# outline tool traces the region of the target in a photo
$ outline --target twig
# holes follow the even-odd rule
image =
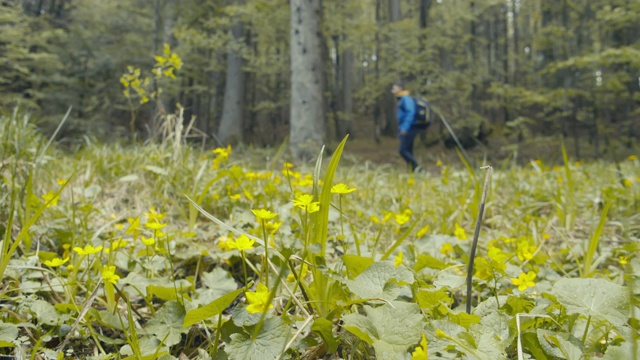
[[[477,245],[478,240],[485,206],[488,188],[491,180],[492,170],[492,166],[485,166],[481,169],[487,169],[481,202],[479,211],[476,223],[473,241],[471,248],[466,282],[467,286],[466,313],[471,314],[471,298],[472,288],[473,272],[473,268]]]

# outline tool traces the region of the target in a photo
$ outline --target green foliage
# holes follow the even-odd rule
[[[214,358],[249,359],[304,356],[358,358],[411,358],[424,335],[427,345],[419,345],[428,356],[472,359],[616,357],[634,358],[638,323],[635,273],[640,265],[637,250],[638,159],[631,156],[617,167],[600,162],[551,166],[539,161],[496,169],[478,248],[477,265],[472,284],[473,312],[466,315],[460,307],[471,241],[468,236],[476,215],[470,206],[479,191],[473,184],[473,168],[442,164],[439,175],[426,174],[420,179],[388,168],[366,165],[336,166],[345,142],[326,165],[320,158],[316,166],[263,161],[274,151],[221,148],[206,153],[189,147],[176,155],[171,147],[154,144],[128,146],[95,144],[67,154],[47,143],[18,111],[0,121],[0,149],[3,153],[0,212],[0,225],[3,230],[3,311],[0,315],[0,354],[9,354],[17,345],[47,354],[57,353],[138,358],[172,358],[188,352]],[[569,187],[574,208],[573,227],[558,226]],[[582,278],[586,257],[595,259],[587,268],[589,278]],[[184,197],[185,190],[197,195],[197,203]],[[331,188],[356,190],[331,194]]]

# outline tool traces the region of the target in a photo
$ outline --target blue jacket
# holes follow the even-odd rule
[[[397,100],[397,114],[398,126],[399,132],[408,132],[411,126],[414,122],[416,110],[416,105],[414,99],[410,95],[408,91],[403,91],[398,93]]]

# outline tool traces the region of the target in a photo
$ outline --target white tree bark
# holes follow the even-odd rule
[[[322,0],[291,0],[291,62],[290,149],[295,159],[302,160],[310,160],[316,157],[324,143],[326,138],[323,90],[324,92],[324,82],[322,56],[322,37],[320,24],[322,7],[321,6]]]

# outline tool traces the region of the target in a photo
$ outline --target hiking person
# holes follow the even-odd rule
[[[391,91],[397,100],[397,116],[399,137],[400,143],[399,148],[399,152],[403,159],[410,165],[413,172],[419,172],[423,171],[416,160],[413,154],[413,148],[414,140],[420,129],[415,125],[416,109],[416,102],[410,94],[409,90],[406,90],[402,81],[397,81],[392,84]]]

